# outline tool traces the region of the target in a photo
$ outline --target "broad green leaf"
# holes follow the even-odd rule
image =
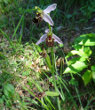
[[[76,86],[78,86],[78,81],[74,78],[72,78],[69,82],[69,84]]]
[[[95,72],[95,65],[92,65],[91,68],[91,70]]]
[[[89,48],[91,47],[82,47],[78,50],[73,50],[70,52],[69,53],[65,58],[67,59],[67,63],[70,64],[75,63],[77,61],[83,61],[87,60],[92,53],[91,49]],[[74,56],[71,60],[68,61],[68,58],[73,55],[77,55],[78,56]]]
[[[81,56],[80,61],[84,61],[87,60],[92,53],[91,49],[89,48],[91,47],[84,47],[80,49],[79,50],[79,55]]]
[[[90,33],[90,34],[79,35],[81,36],[76,39],[75,40],[75,44],[77,44],[87,46],[95,46],[95,34],[94,33]]]
[[[86,56],[87,57],[91,55],[92,53],[92,52],[90,48],[91,47],[81,47],[83,48],[79,49],[79,55],[82,56]]]
[[[73,64],[69,65],[70,66],[66,68],[64,72],[65,73],[76,73],[81,71],[88,66],[86,64],[85,62],[77,61]]]
[[[72,47],[76,50],[78,51],[78,50],[82,48],[82,45],[78,45],[78,43],[76,43],[76,40],[74,44]]]
[[[76,58],[72,58],[71,60],[67,62],[68,66],[75,63],[76,62],[80,60],[80,57],[74,57]]]
[[[72,50],[71,53],[73,55],[86,56],[87,57],[91,55],[92,53],[91,49],[88,47],[84,47],[80,48],[77,52],[77,50]]]
[[[88,70],[83,74],[82,78],[84,82],[85,86],[86,85],[91,81],[92,77],[92,72],[89,70]]]
[[[79,51],[73,50],[71,52],[72,55],[79,55]]]
[[[73,55],[79,55],[79,52],[77,50],[73,50],[67,54],[65,58],[67,59],[68,58]]]
[[[44,93],[48,96],[59,96],[59,93],[57,92],[47,91]]]

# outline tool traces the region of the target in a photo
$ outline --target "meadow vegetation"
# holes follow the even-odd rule
[[[47,1],[41,0],[0,0],[0,110],[94,110],[95,108],[95,25],[95,0],[61,0],[45,0]],[[44,10],[53,3],[57,4],[56,8],[49,14],[53,21],[49,21],[43,18],[44,15],[38,7]],[[36,14],[38,8],[38,12],[41,12],[40,15]],[[45,38],[44,40],[42,39],[44,34]],[[52,25],[54,21],[54,27]],[[50,30],[45,30],[48,28]]]

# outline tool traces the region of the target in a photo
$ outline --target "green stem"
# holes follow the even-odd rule
[[[52,71],[54,74],[55,70],[55,62],[54,53],[54,49],[55,48],[51,47],[51,57],[52,67]]]
[[[50,24],[48,24],[49,28],[49,32],[52,33],[52,26],[51,28]]]

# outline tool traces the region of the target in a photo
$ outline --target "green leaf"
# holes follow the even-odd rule
[[[93,33],[89,33],[91,34],[86,34],[82,35],[79,37],[75,39],[75,44],[77,44],[87,46],[95,46],[95,34]]]
[[[44,93],[48,96],[59,96],[59,93],[57,92],[47,91]]]
[[[3,98],[0,98],[0,105],[3,104],[4,100],[3,102]]]
[[[39,53],[43,51],[42,50],[40,46],[39,45],[35,45],[36,48]]]
[[[92,65],[91,68],[92,71],[95,72],[95,65]]]
[[[49,67],[50,71],[52,67],[50,58],[48,54],[47,55],[45,59],[46,62],[48,67]]]
[[[67,62],[68,66],[73,64],[80,60],[80,57],[76,57]]]
[[[24,17],[24,15],[22,15],[21,18],[18,23],[16,27],[12,36],[13,39],[15,37],[18,30],[22,21]]]
[[[76,86],[78,86],[78,81],[74,78],[72,78],[69,82],[69,84]]]
[[[84,82],[85,86],[86,85],[91,81],[92,77],[92,72],[89,70],[88,70],[83,74],[82,78]]]
[[[80,57],[76,57],[72,59],[72,60],[75,59],[80,59],[78,60],[83,61],[87,60],[92,53],[91,49],[89,48],[91,47],[82,47],[78,50],[73,50],[70,52],[69,53],[66,57],[67,58],[68,58],[73,55],[78,55]],[[71,60],[69,62],[73,62]]]
[[[95,82],[95,65],[94,65],[92,66],[91,67],[92,73],[92,77]]]
[[[92,52],[90,48],[91,47],[84,47],[80,49],[79,50],[79,56],[81,57],[80,60],[83,61],[87,60],[92,53]]]
[[[64,72],[65,73],[76,73],[81,71],[88,66],[86,64],[85,62],[77,61],[73,64],[72,65],[68,65],[70,66],[66,68]]]

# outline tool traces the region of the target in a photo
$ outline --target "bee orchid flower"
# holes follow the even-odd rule
[[[53,33],[48,30],[50,29],[46,29],[45,32],[45,34],[41,36],[41,38],[37,41],[36,45],[38,45],[43,42],[46,41],[46,45],[49,47],[53,47],[54,46],[54,42],[57,42],[59,44],[63,44],[63,43],[60,38]]]
[[[57,5],[55,2],[54,4],[53,4],[49,6],[45,9],[43,10],[38,7],[36,7],[37,11],[35,20],[38,21],[38,22],[43,20],[48,23],[52,26],[54,25],[54,23],[52,19],[49,14],[50,14],[50,12],[55,10]]]

